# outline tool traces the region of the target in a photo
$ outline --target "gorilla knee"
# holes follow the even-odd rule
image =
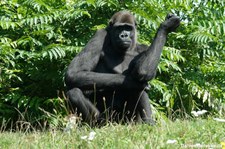
[[[70,102],[75,103],[77,103],[81,101],[84,97],[84,96],[81,90],[77,88],[74,88],[72,89],[67,92],[67,96],[68,96]]]
[[[86,109],[85,102],[85,98],[82,92],[79,88],[74,88],[72,89],[67,92],[68,100],[70,108],[73,113],[78,113],[78,114],[82,113],[83,115],[87,113],[89,111]]]

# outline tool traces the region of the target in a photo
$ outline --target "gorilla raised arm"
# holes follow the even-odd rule
[[[152,79],[155,75],[156,71],[164,44],[165,44],[167,35],[178,27],[180,23],[180,19],[174,15],[167,15],[166,19],[160,26],[153,41],[150,46],[142,45],[138,44],[136,38],[136,22],[134,17],[129,11],[121,11],[114,14],[111,19],[107,28],[97,31],[93,38],[88,42],[86,46],[72,61],[67,70],[65,78],[65,82],[68,88],[68,92],[67,94],[72,107],[73,111],[80,115],[84,121],[90,124],[94,124],[107,120],[121,122],[128,122],[132,121],[139,122],[152,123],[151,112],[151,108],[149,102],[149,98],[145,90],[148,81]]]

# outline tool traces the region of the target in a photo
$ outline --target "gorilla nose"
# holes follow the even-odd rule
[[[130,32],[126,31],[122,31],[122,33],[118,36],[122,39],[126,39],[130,37]]]

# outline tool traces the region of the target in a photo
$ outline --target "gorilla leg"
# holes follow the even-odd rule
[[[74,112],[77,112],[78,115],[81,114],[82,118],[85,122],[90,123],[94,122],[99,116],[99,112],[97,108],[93,105],[93,103],[88,100],[84,95],[82,91],[78,88],[73,88],[67,92],[68,98],[69,96],[69,101]]]
[[[154,124],[154,122],[152,118],[152,113],[150,105],[149,100],[148,94],[144,91],[143,92],[139,100],[141,100],[138,103],[136,111],[138,120],[136,121],[140,122],[140,120],[145,123],[152,124]],[[141,120],[139,117],[138,119],[139,115],[141,118]]]

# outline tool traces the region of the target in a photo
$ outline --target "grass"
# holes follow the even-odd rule
[[[42,148],[84,148],[95,148],[126,149],[135,149],[144,148],[148,149],[150,148],[154,149],[159,148],[172,148],[170,149],[179,148],[221,148],[221,143],[225,141],[225,123],[216,121],[212,119],[195,119],[191,120],[178,120],[174,122],[168,122],[164,124],[154,126],[142,125],[127,125],[111,124],[105,127],[92,129],[86,126],[78,127],[73,129],[68,133],[58,130],[51,130],[40,132],[38,131],[26,133],[22,132],[9,132],[7,131],[0,133],[0,148]],[[90,132],[94,132],[96,133],[93,139],[94,140],[82,139],[85,136],[89,136]],[[176,140],[176,143],[170,144],[167,143],[168,140]]]

